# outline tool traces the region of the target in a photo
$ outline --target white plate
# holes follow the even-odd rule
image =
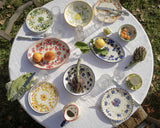
[[[125,119],[129,117],[132,112],[133,107],[133,103],[131,95],[125,90],[120,88],[113,88],[108,90],[107,90],[102,99],[101,104],[102,110],[105,115],[110,119],[116,121],[120,121]]]
[[[29,14],[27,16],[26,20],[26,24],[29,30],[31,30],[33,32],[37,33],[41,33],[46,31],[50,28],[53,23],[53,16],[51,12],[51,11],[48,10],[48,9],[40,7],[41,8],[36,8],[29,12]]]
[[[59,101],[59,93],[57,89],[54,84],[51,83],[46,81],[42,81],[44,82],[40,82],[33,86],[30,91],[28,97],[29,104],[33,110],[39,113],[47,113],[51,111],[55,108]]]

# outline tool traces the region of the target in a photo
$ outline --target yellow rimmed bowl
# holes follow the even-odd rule
[[[93,10],[91,6],[86,2],[82,1],[74,1],[70,3],[66,6],[66,7],[64,11],[64,18],[67,23],[68,24],[73,27],[77,27],[75,26],[80,25],[84,27],[84,26],[88,25],[91,21],[93,17]]]

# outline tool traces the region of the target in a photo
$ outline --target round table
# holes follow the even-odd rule
[[[115,22],[110,24],[105,24],[104,27],[108,27],[113,32],[109,37],[114,40],[118,42],[123,48],[125,52],[125,57],[121,62],[115,63],[107,63],[96,58],[94,54],[91,52],[82,56],[82,60],[81,63],[89,66],[93,71],[95,75],[95,80],[98,80],[102,74],[108,74],[113,77],[113,72],[117,69],[124,69],[125,66],[128,65],[131,60],[131,56],[136,48],[140,46],[144,46],[147,50],[147,54],[145,60],[137,64],[129,70],[124,70],[125,77],[132,73],[137,73],[142,77],[143,83],[142,87],[138,90],[132,91],[126,88],[124,83],[124,79],[118,81],[121,87],[125,89],[130,93],[134,100],[141,104],[146,96],[152,79],[153,69],[153,63],[154,65],[153,59],[152,48],[150,42],[146,33],[141,25],[133,15],[129,12],[130,16],[124,16],[119,19]],[[70,26],[63,20],[62,24],[65,31],[65,35],[60,39],[68,44],[71,48],[71,54],[69,60],[65,64],[60,67],[56,69],[48,70],[50,77],[49,81],[55,84],[59,91],[60,97],[59,103],[55,109],[51,112],[47,114],[39,114],[32,110],[28,103],[28,92],[25,93],[23,97],[19,101],[19,102],[27,113],[34,119],[39,123],[45,127],[50,128],[56,128],[60,127],[61,122],[64,120],[62,112],[63,106],[71,102],[76,102],[80,104],[81,110],[81,115],[79,119],[68,124],[63,127],[70,128],[78,128],[82,127],[89,128],[99,128],[97,127],[105,128],[112,127],[112,124],[102,112],[100,108],[96,104],[98,97],[90,99],[86,101],[82,101],[80,97],[69,94],[65,89],[62,82],[64,73],[67,68],[73,64],[77,64],[77,59],[75,56],[75,54],[81,51],[73,46],[75,42],[73,37],[74,29]],[[29,31],[24,23],[20,29],[13,43],[12,48],[10,53],[9,64],[9,69],[10,79],[13,80],[26,72],[39,72],[40,69],[35,67],[28,61],[27,56],[27,51],[29,47],[34,41],[21,40],[17,40],[17,36],[21,35],[25,35]],[[129,24],[127,23],[134,25],[137,31],[137,36],[134,40],[127,43],[122,41],[119,37],[117,32],[120,26],[124,24]],[[73,0],[69,0],[65,1],[61,0],[55,0],[43,6],[49,9],[54,6],[60,6],[61,11],[61,15],[63,18],[63,13],[65,6]],[[104,28],[101,28],[87,37],[84,42],[88,42],[94,37],[101,34]],[[93,7],[97,0],[85,0]],[[91,22],[91,23],[87,25],[84,29],[88,28],[95,23]],[[135,112],[138,107],[135,104],[132,114]]]

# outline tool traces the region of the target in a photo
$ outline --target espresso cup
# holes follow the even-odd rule
[[[65,120],[61,123],[61,127],[63,127],[66,123],[67,122],[73,121],[79,118],[80,114],[80,108],[78,104],[74,103],[70,103],[70,104],[65,105],[63,109],[63,115]]]

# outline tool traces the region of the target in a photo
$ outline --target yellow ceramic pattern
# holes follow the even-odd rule
[[[28,97],[30,105],[34,111],[35,110],[36,112],[43,113],[47,113],[54,109],[56,106],[59,100],[59,95],[58,91],[55,86],[51,83],[44,81],[39,83],[34,86],[33,87],[30,92]]]

